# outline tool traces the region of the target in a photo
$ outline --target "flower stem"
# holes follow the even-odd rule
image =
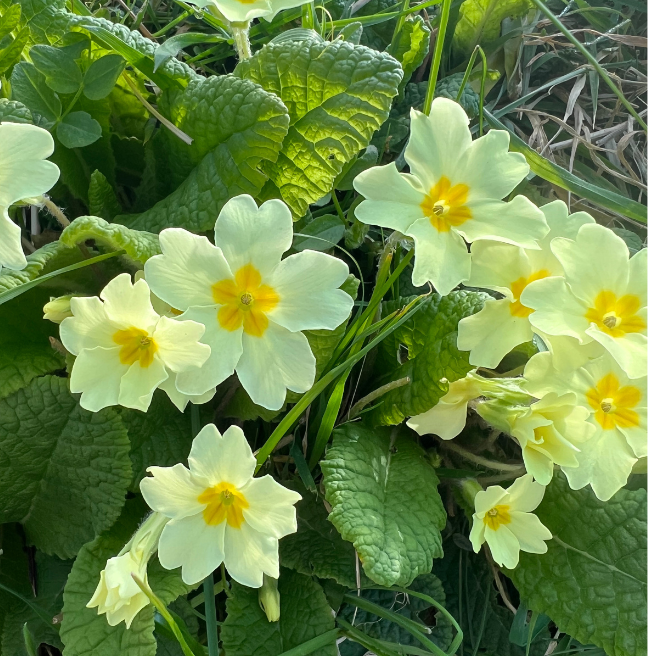
[[[508,464],[490,460],[474,454],[471,452],[451,442],[443,442],[443,448],[455,452],[464,459],[483,466],[492,470],[508,472],[516,472],[522,467],[521,463],[517,464]]]
[[[234,45],[240,60],[244,60],[249,59],[252,55],[249,37],[249,31],[250,25],[249,21],[232,23],[231,22],[232,33],[234,40]]]
[[[218,643],[218,625],[216,615],[214,581],[213,573],[206,577],[203,582],[204,600],[208,646],[208,652],[209,656],[218,656],[219,652]]]
[[[443,4],[438,31],[436,39],[434,53],[429,78],[423,112],[427,115],[430,113],[432,101],[434,97],[435,90],[441,59],[449,17],[452,0],[443,0]]]

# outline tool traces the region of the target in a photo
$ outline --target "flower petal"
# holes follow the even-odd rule
[[[210,356],[211,350],[209,346],[198,341],[206,331],[203,324],[188,320],[180,321],[161,316],[153,334],[153,338],[158,348],[158,354],[164,364],[175,372],[184,371],[201,367]]]
[[[532,475],[536,481],[542,485],[548,485],[551,481],[553,477],[554,465],[554,460],[550,457],[545,449],[535,448],[534,442],[527,442],[522,450],[522,455],[525,467],[528,473]]]
[[[119,347],[108,349],[101,347],[90,349],[85,349],[81,351],[75,360],[70,378],[70,392],[75,393],[82,393],[80,402],[81,407],[92,412],[97,412],[106,407],[118,404],[122,377],[128,372],[128,366],[121,363],[119,357]]]
[[[283,201],[272,199],[258,207],[250,195],[240,195],[228,201],[221,211],[216,223],[215,232],[215,243],[221,248],[226,259],[234,273],[244,266],[251,263],[263,277],[267,275],[278,265],[282,255],[291,247],[293,236],[293,221],[290,211]]]
[[[260,478],[253,478],[241,490],[249,504],[249,508],[243,509],[243,516],[256,531],[279,538],[297,531],[296,511],[294,505],[302,498],[300,494],[286,488],[278,483],[271,476],[267,475]]]
[[[450,440],[457,436],[465,428],[468,401],[457,403],[445,403],[441,401],[436,405],[424,413],[411,417],[406,424],[420,435],[431,434],[436,435],[445,440]]]
[[[511,285],[521,278],[528,278],[533,272],[527,253],[520,247],[493,241],[481,240],[474,243],[471,248],[471,271],[467,286],[476,287],[494,290],[512,298]]]
[[[285,400],[286,388],[298,393],[304,393],[313,386],[316,361],[306,337],[300,332],[293,333],[271,321],[261,338],[243,334],[243,353],[236,368],[240,382],[255,403],[271,410],[280,410]]]
[[[21,270],[28,264],[22,248],[21,239],[21,228],[11,220],[7,212],[6,208],[0,207],[0,268],[5,267],[14,270]]]
[[[225,531],[225,565],[231,577],[239,583],[254,588],[262,587],[264,573],[273,578],[279,578],[279,572],[278,539],[258,532],[245,521],[238,530],[228,526]]]
[[[210,525],[205,522],[201,514],[173,520],[164,527],[160,539],[158,550],[159,561],[165,569],[174,569],[182,566],[182,579],[188,585],[197,584],[209,575],[223,562],[224,554],[224,537],[226,522],[222,522],[217,525]]]
[[[629,333],[622,337],[616,338],[602,331],[596,325],[592,325],[584,332],[603,346],[617,362],[629,378],[639,378],[645,376],[648,365],[648,341],[646,335],[638,333]],[[646,323],[646,310],[645,308],[637,314],[642,317]]]
[[[507,502],[511,507],[512,511],[521,512],[531,512],[537,508],[541,502],[544,496],[545,490],[544,486],[534,481],[532,474],[525,474],[524,476],[517,478],[511,486],[507,489],[508,495]]]
[[[210,487],[226,481],[238,488],[245,486],[253,476],[256,465],[256,460],[242,430],[236,426],[229,427],[222,436],[213,424],[207,424],[194,439],[188,461],[191,472],[207,481]]]
[[[550,230],[545,240],[547,246],[549,246],[549,242],[555,238],[562,237],[573,240],[576,239],[578,232],[583,225],[596,222],[587,212],[582,211],[570,214],[567,206],[562,200],[556,200],[542,206],[540,209],[544,215]]]
[[[485,528],[485,539],[489,546],[493,558],[496,563],[509,569],[515,568],[519,561],[520,544],[517,538],[508,527],[507,525],[500,525],[496,531],[487,526]]]
[[[454,287],[470,278],[470,256],[463,240],[454,230],[440,232],[433,227],[429,220],[425,218],[413,224],[406,233],[414,239],[416,249],[412,281],[413,286],[421,286],[430,281],[440,295],[447,295]]]
[[[119,327],[112,323],[105,312],[104,305],[97,296],[85,298],[76,297],[71,298],[70,305],[73,316],[64,319],[60,325],[60,334],[61,340],[66,349],[74,355],[78,355],[84,349],[92,349],[96,347],[115,348],[116,344],[113,337]]]
[[[153,309],[150,298],[150,290],[145,280],[141,279],[132,285],[130,274],[124,273],[115,277],[105,286],[100,295],[104,302],[104,309],[107,317],[116,324],[124,328],[135,327],[145,330],[151,334],[160,316]]]
[[[122,377],[119,396],[119,404],[125,407],[146,411],[150,405],[154,391],[164,381],[169,377],[161,359],[156,355],[149,367],[141,367],[138,361],[131,365],[128,370]]]
[[[267,20],[271,20],[270,15],[272,14],[273,4],[268,0],[253,0],[250,2],[243,3],[238,0],[213,0],[210,4],[216,6],[217,10],[221,12],[226,19],[231,22],[245,22],[262,16],[267,18]]]
[[[216,304],[212,292],[212,285],[222,280],[232,278],[232,272],[221,250],[212,245],[205,237],[195,235],[183,229],[169,228],[160,232],[160,243],[163,254],[150,258],[145,265],[145,276],[154,294],[174,308],[181,310],[194,306],[208,306]]]
[[[216,390],[215,388],[209,390],[203,394],[199,395],[192,395],[184,394],[177,389],[176,382],[177,375],[174,371],[168,370],[169,377],[159,385],[159,389],[163,390],[168,396],[172,403],[183,413],[187,405],[190,401],[195,405],[200,405],[208,402],[214,397]]]
[[[478,514],[483,514],[498,504],[503,499],[507,496],[507,491],[500,486],[496,485],[489,487],[483,491],[477,492],[474,502],[475,504],[475,512]]]
[[[548,551],[546,540],[552,539],[553,535],[549,529],[541,523],[540,519],[535,515],[530,513],[516,512],[511,512],[511,522],[507,526],[519,541],[521,550],[530,553],[542,554]]]
[[[153,475],[140,480],[140,489],[146,503],[153,510],[165,516],[175,520],[200,513],[206,505],[199,502],[198,498],[204,491],[204,485],[196,481],[189,470],[183,465],[179,463],[171,467],[162,467],[152,466],[146,470]]]
[[[648,262],[648,249],[643,248],[630,258],[628,271],[629,275],[627,293],[635,295],[642,299],[643,303],[646,303],[648,282],[648,276],[647,272]]]
[[[314,329],[332,330],[338,327],[349,315],[353,307],[353,300],[350,295],[338,288],[349,275],[348,266],[343,261],[323,253],[308,250],[288,257],[279,264],[268,280],[269,284],[279,296],[279,303],[268,314],[268,318],[292,332]]]

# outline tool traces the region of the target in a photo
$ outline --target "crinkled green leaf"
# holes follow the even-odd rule
[[[21,123],[32,123],[33,119],[30,111],[23,103],[16,101],[3,98],[0,101],[0,123],[4,122]]]
[[[123,249],[131,259],[143,263],[151,257],[160,253],[159,240],[156,234],[136,230],[132,230],[121,225],[109,223],[103,219],[95,216],[84,216],[76,219],[62,232],[59,242],[67,246],[72,247],[86,240],[91,239],[117,250]]]
[[[66,0],[16,0],[22,9],[21,18],[21,25],[28,27],[30,34],[31,43],[44,44],[51,44],[56,42],[68,32],[75,17],[65,10]]]
[[[118,217],[118,221],[131,227],[156,232],[170,226],[178,226],[194,231],[211,230],[222,207],[232,197],[245,193],[256,196],[268,177],[260,170],[266,161],[275,161],[288,127],[289,118],[282,102],[252,82],[228,75],[192,80],[184,90],[168,90],[160,101],[161,110],[182,130],[195,140],[190,147],[169,133],[163,133],[164,152],[172,169],[171,194],[143,214]]]
[[[410,383],[389,392],[380,398],[375,409],[366,415],[373,424],[399,424],[404,418],[422,413],[434,406],[447,391],[448,383],[461,378],[473,368],[468,361],[469,352],[458,351],[456,344],[458,321],[480,310],[487,295],[481,293],[457,290],[444,297],[433,294],[423,301],[424,307],[380,345],[374,371],[377,377],[374,388],[409,376]],[[384,303],[381,310],[384,317],[406,303],[407,299],[401,299],[400,305],[393,302]]]
[[[96,169],[91,176],[88,190],[89,208],[90,215],[98,217],[110,222],[117,215],[121,213],[121,207],[117,198],[114,190],[103,173]]]
[[[435,96],[440,96],[456,101],[463,78],[464,73],[458,73],[445,77],[438,81],[435,90]],[[479,112],[479,95],[473,89],[471,85],[467,83],[463,91],[459,102],[470,118],[476,117]],[[427,83],[420,83],[423,85],[422,94],[424,96],[427,89]]]
[[[478,44],[484,47],[498,39],[500,35],[502,21],[506,18],[515,18],[521,16],[534,5],[530,0],[465,0],[459,10],[460,17],[455,28],[452,47],[467,57]]]
[[[0,398],[4,398],[29,384],[33,378],[63,368],[64,364],[64,357],[48,345],[17,339],[8,343],[3,340],[0,350]]]
[[[405,21],[399,35],[398,45],[396,50],[393,54],[396,59],[401,63],[403,70],[403,79],[401,83],[401,88],[407,84],[412,75],[421,64],[429,52],[430,30],[425,23],[421,16],[415,16],[413,19]]]
[[[137,499],[127,503],[120,519],[111,529],[83,547],[76,559],[63,594],[64,604],[60,636],[65,646],[64,654],[70,656],[156,656],[156,642],[154,636],[154,608],[149,604],[136,617],[128,630],[123,622],[114,627],[109,626],[104,615],[98,615],[96,608],[88,609],[86,605],[93,594],[99,580],[100,573],[109,558],[117,554],[135,531],[144,510]],[[156,558],[149,563],[148,572],[149,584],[158,597],[166,604],[189,591],[181,579],[178,571],[166,571],[160,565]]]
[[[230,656],[277,656],[293,648],[334,628],[334,618],[321,586],[313,579],[288,569],[282,569],[278,585],[280,596],[280,619],[276,622],[269,622],[258,601],[258,590],[233,583],[232,594],[227,601],[227,616],[222,627],[221,635],[224,651]],[[337,650],[333,635],[329,644],[312,652],[312,656],[336,656]]]
[[[330,191],[343,166],[368,145],[373,134],[387,118],[392,99],[397,93],[403,73],[399,63],[387,54],[343,41],[323,42],[312,40],[270,43],[254,56],[238,65],[234,74],[254,81],[284,100],[290,115],[290,127],[276,162],[266,164],[265,169],[283,199],[298,218],[305,214],[309,204],[318,200]]]
[[[115,411],[107,409],[95,414],[81,409],[77,400],[70,394],[66,379],[49,376],[35,379],[26,387],[0,401],[0,489],[4,490],[0,502],[0,522],[18,521],[24,524],[29,541],[44,552],[66,558],[74,556],[82,545],[110,526],[119,514],[131,476],[128,438],[123,423]]]
[[[446,522],[446,515],[437,488],[439,481],[423,450],[414,440],[411,434],[402,429],[368,428],[361,423],[345,424],[333,431],[333,442],[321,464],[327,500],[332,508],[329,518],[345,540],[352,541],[368,577],[381,585],[408,586],[418,575],[431,572],[433,559],[442,557],[441,532]]]
[[[555,536],[547,543],[548,553],[540,555],[522,553],[518,567],[509,574],[531,609],[548,615],[562,630],[584,644],[591,643],[603,648],[608,656],[644,656],[646,650],[646,490],[631,491],[622,489],[606,503],[598,500],[589,487],[575,492],[570,489],[564,475],[558,474],[547,488],[544,499],[536,514]]]

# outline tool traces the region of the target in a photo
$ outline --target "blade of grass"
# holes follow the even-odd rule
[[[449,17],[452,0],[443,0],[443,4],[442,8],[440,21],[435,43],[435,47],[428,84],[423,111],[427,115],[429,115],[435,91],[436,84],[438,76]]]

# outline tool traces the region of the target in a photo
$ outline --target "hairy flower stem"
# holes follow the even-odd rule
[[[249,37],[249,32],[250,24],[248,20],[244,22],[235,22],[231,23],[232,33],[234,40],[234,45],[240,60],[244,60],[249,59],[252,55]]]
[[[461,447],[450,442],[443,443],[443,448],[454,452],[464,459],[492,470],[507,472],[517,472],[520,468],[522,464],[514,464],[502,463],[497,461],[493,461],[474,454],[471,452]]]

